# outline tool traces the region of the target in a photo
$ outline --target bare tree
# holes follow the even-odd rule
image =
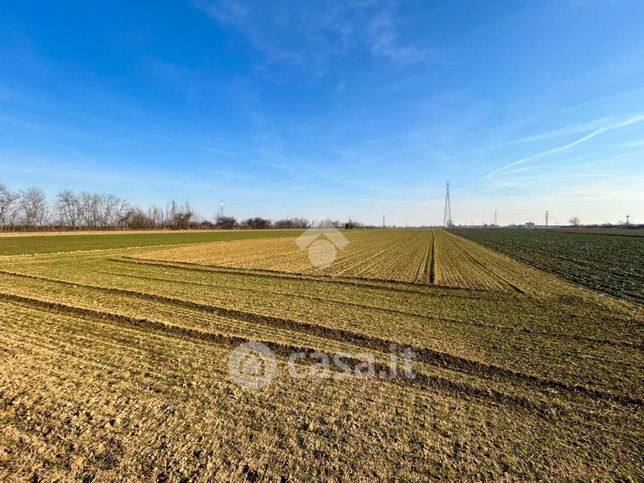
[[[232,229],[237,227],[237,221],[234,217],[218,215],[216,218],[215,224],[217,228],[224,229]]]
[[[25,191],[21,192],[19,202],[20,212],[23,226],[32,228],[33,227],[42,226],[45,222],[48,214],[46,197],[40,189],[33,187]]]
[[[100,228],[117,227],[128,213],[128,205],[127,201],[111,194],[99,194],[84,192],[78,195],[69,190],[64,190],[58,193],[56,203],[56,210],[61,224],[74,228],[78,227],[95,228]]]
[[[305,229],[312,225],[310,221],[304,218],[286,218],[284,219],[278,220],[273,223],[273,227],[281,229]]]
[[[240,225],[234,216],[217,216],[214,224],[210,221],[206,221],[194,211],[188,201],[182,205],[173,200],[167,204],[165,209],[154,204],[145,211],[137,207],[133,207],[124,199],[112,194],[100,194],[88,192],[76,193],[68,189],[58,192],[51,206],[52,211],[50,216],[50,206],[43,192],[35,187],[18,193],[10,191],[7,187],[0,183],[0,229],[20,225],[31,228],[42,227],[51,221],[61,226],[73,229],[87,228],[91,229],[124,227],[144,229],[167,227],[176,229],[203,228],[235,229],[241,226],[256,229],[275,228],[308,228],[312,223],[303,218],[286,218],[275,222],[259,217],[248,218]],[[344,226],[338,221],[326,220],[319,226]],[[362,225],[350,221],[346,227]]]
[[[164,217],[163,208],[153,205],[148,208],[147,216],[153,221],[155,227],[162,227],[164,224]]]
[[[164,226],[168,227],[172,227],[178,208],[176,201],[173,200],[166,205],[166,210],[164,220]]]
[[[95,228],[97,223],[97,217],[96,198],[94,194],[87,192],[83,192],[78,195],[78,204],[81,223],[85,228]]]
[[[347,229],[363,228],[364,224],[360,222],[350,219],[344,224],[344,228]]]
[[[128,228],[133,229],[149,229],[154,227],[154,223],[152,219],[147,216],[140,208],[130,208],[125,215],[122,220],[122,225]]]
[[[6,186],[0,183],[0,229],[4,227],[12,225],[15,223],[18,207],[18,201],[20,197],[20,194],[9,190]]]
[[[57,193],[55,207],[59,221],[62,225],[70,227],[74,229],[78,227],[80,223],[80,205],[77,196],[70,190],[64,190]]]
[[[175,201],[173,199],[168,205],[166,212],[166,225],[176,229],[183,229],[188,228],[193,217],[194,213],[189,203],[187,202],[182,206]]]
[[[114,227],[118,225],[120,220],[126,215],[129,206],[127,201],[111,194],[107,194],[101,196],[101,205],[102,209],[101,222],[102,226],[109,227]]]
[[[265,229],[271,227],[271,221],[260,217],[253,217],[255,218],[250,218],[244,221],[242,224],[252,229]]]
[[[575,216],[576,217],[572,217],[569,221],[571,225],[575,226],[579,226],[580,224],[580,220],[579,218]]]
[[[326,219],[322,219],[315,222],[314,223],[315,227],[318,228],[340,228],[344,226],[344,224],[337,220]]]

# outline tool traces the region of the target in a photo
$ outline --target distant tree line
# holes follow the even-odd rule
[[[314,222],[301,217],[297,218],[287,218],[274,221],[259,217],[254,217],[239,221],[235,217],[218,215],[215,219],[214,227],[224,229],[267,229],[271,228],[276,229],[305,229],[314,225],[319,228],[322,227],[333,227],[341,229],[367,228],[367,226],[359,222],[352,220],[346,222],[342,222],[337,220],[326,220],[323,222]]]
[[[47,229],[74,230],[145,229],[305,229],[313,224],[305,218],[287,218],[274,221],[260,217],[254,217],[238,221],[235,217],[218,215],[212,221],[204,219],[194,211],[188,202],[181,204],[174,201],[167,203],[165,207],[153,205],[144,210],[115,195],[65,190],[59,191],[53,199],[47,199],[43,191],[35,187],[20,191],[12,191],[0,182],[0,230],[43,230]],[[350,220],[345,223],[329,220],[327,224],[340,228],[356,228],[364,226],[357,222]]]
[[[303,218],[290,218],[274,221],[260,217],[254,217],[239,221],[235,217],[218,215],[215,219],[213,226],[219,229],[267,229],[271,228],[278,229],[305,229],[311,226],[311,222]]]

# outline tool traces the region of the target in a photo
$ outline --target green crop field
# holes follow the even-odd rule
[[[539,231],[546,231],[558,233],[588,233],[606,235],[633,236],[634,237],[644,237],[644,228],[610,227],[562,227],[560,228],[553,228],[539,229]]]
[[[197,231],[116,233],[112,232],[104,234],[97,233],[91,234],[60,234],[52,235],[42,234],[19,236],[3,236],[0,231],[0,255],[9,255],[82,251],[106,249],[168,245],[176,245],[253,238],[263,238],[289,236],[297,236],[302,230],[264,230],[260,231],[242,230],[234,231]]]
[[[0,238],[0,435],[0,480],[167,481],[224,480],[228,481],[407,480],[640,480],[642,439],[644,310],[640,304],[584,288],[444,230],[345,230],[348,242],[326,266],[314,266],[293,232],[176,233],[11,237]],[[259,341],[274,353],[274,376],[261,389],[244,387],[231,374],[231,353],[244,341]],[[342,354],[352,372],[319,374],[306,362],[318,354]],[[399,367],[393,378],[393,355],[412,351],[413,379]],[[618,263],[631,249],[624,237],[608,237],[619,251],[609,254]],[[376,370],[373,374],[357,371],[365,357]],[[641,277],[628,289],[630,294],[642,293]],[[291,365],[294,352],[304,355]]]
[[[540,269],[555,273],[569,280],[600,291],[640,303],[644,303],[644,230],[626,229],[587,229],[537,230],[511,229],[456,229],[451,231],[457,234],[509,255]]]

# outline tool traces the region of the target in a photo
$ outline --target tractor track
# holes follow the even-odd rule
[[[165,303],[181,307],[214,314],[226,318],[278,328],[291,330],[332,340],[351,343],[383,352],[388,352],[392,344],[399,343],[342,329],[333,328],[317,324],[210,305],[160,295],[115,288],[103,287],[30,275],[1,272],[6,274],[64,285],[95,290]],[[505,380],[522,382],[541,388],[548,388],[589,397],[593,399],[612,401],[622,404],[640,406],[643,402],[639,398],[616,394],[544,378],[434,350],[430,348],[409,346],[416,355],[417,360],[434,365],[438,367],[492,380]],[[11,299],[43,306],[103,317],[123,317],[131,321],[141,320],[144,324],[148,320],[55,302],[0,292],[0,297]],[[159,330],[180,333],[197,333],[207,340],[212,335],[214,341],[233,339],[239,344],[247,339],[236,336],[228,336],[161,322],[150,323]]]

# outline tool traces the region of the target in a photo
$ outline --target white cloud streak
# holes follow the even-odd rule
[[[201,146],[197,146],[197,149],[217,154],[231,157],[235,156],[235,154],[231,152],[226,151],[213,148],[205,147]]]
[[[514,166],[524,164],[530,161],[565,151],[573,147],[588,141],[604,133],[634,124],[644,120],[644,114],[640,114],[621,122],[608,126],[598,128],[576,140],[558,147],[547,150],[515,161],[490,171],[484,178],[490,179]]]

